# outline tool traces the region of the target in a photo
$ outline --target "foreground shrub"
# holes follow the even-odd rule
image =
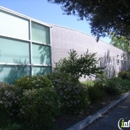
[[[6,125],[2,130],[21,130],[20,127],[21,129],[21,125],[16,123],[11,122],[7,124]]]
[[[5,83],[0,83],[0,118],[2,117],[1,123],[3,123],[2,127],[3,126],[6,129],[23,129],[25,128],[35,130],[43,129],[50,130],[52,126],[54,119],[59,113],[59,98],[53,88],[51,82],[47,77],[40,76],[34,77],[24,77],[19,80],[16,81],[15,85],[16,86]],[[11,119],[12,124],[8,124],[7,119]],[[18,122],[18,124],[13,123],[13,120],[17,122]],[[23,126],[25,127],[21,127],[21,124]],[[6,125],[3,124],[7,123]]]
[[[57,92],[57,96],[58,94],[60,98],[60,103],[61,103],[60,107],[62,111],[63,112],[67,113],[71,113],[75,114],[79,113],[85,109],[88,105],[89,104],[87,92],[80,83],[77,78],[76,78],[70,74],[64,73],[53,73],[49,75],[48,74],[48,78],[51,80],[56,92]]]
[[[119,71],[118,77],[122,79],[130,80],[130,71],[121,71],[120,73]]]
[[[42,88],[38,89],[34,89],[26,90],[24,91],[24,95],[21,100],[21,104],[20,102],[21,107],[19,117],[22,121],[25,120],[25,124],[27,121],[27,124],[31,126],[32,128],[39,129],[47,129],[47,130],[51,128],[54,120],[54,117],[58,115],[59,113],[59,106],[57,102],[58,100],[58,98],[56,94],[53,89],[54,88]]]
[[[113,96],[120,95],[122,92],[123,87],[119,82],[115,82],[117,81],[116,78],[114,78],[107,80],[107,82],[105,88],[104,88],[106,93]]]
[[[126,81],[123,80],[119,78],[115,78],[107,79],[106,75],[102,74],[104,75],[98,75],[95,81],[94,82],[94,86],[88,87],[89,99],[90,97],[91,102],[99,101],[105,99],[105,97],[109,95],[111,96],[115,96],[120,95],[120,94],[128,91],[130,87],[129,88],[130,82]]]
[[[111,78],[113,79],[109,79],[108,82],[109,87],[113,87],[112,86],[114,87],[115,86],[116,90],[117,88],[118,94],[119,94],[127,92],[130,90],[130,81],[128,80],[124,80],[120,78]]]
[[[102,88],[103,87],[101,82],[101,84],[99,83],[95,83],[94,86],[92,86],[88,87],[88,92],[90,101],[93,103],[93,102],[102,101],[105,97],[105,95],[106,97],[105,92]]]
[[[11,85],[7,83],[0,83],[0,104],[1,114],[5,113],[9,116],[16,116],[17,114],[18,112],[19,114],[19,102],[20,98],[18,92],[19,94],[19,89],[18,89],[13,85]],[[4,112],[1,111],[3,110]]]
[[[51,82],[47,77],[40,75],[38,76],[29,77],[31,76],[22,77],[21,79],[15,81],[15,85],[20,88],[23,89],[29,89],[38,88],[51,87],[52,86]]]

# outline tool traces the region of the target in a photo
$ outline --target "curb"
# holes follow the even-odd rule
[[[117,100],[116,100],[111,103],[106,107],[105,107],[98,111],[94,114],[88,117],[83,120],[82,120],[66,130],[81,130],[88,126],[89,125],[97,119],[99,118],[105,113],[120,102],[126,98],[130,95],[130,91],[129,91],[123,95]]]

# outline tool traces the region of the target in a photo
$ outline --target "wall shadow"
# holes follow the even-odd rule
[[[101,59],[99,64],[101,67],[105,67],[104,72],[107,76],[109,78],[116,77],[121,70],[127,70],[128,67],[126,65],[128,61],[127,62],[127,58],[124,62],[124,58],[123,60],[120,58],[122,57],[117,54],[116,57],[112,56],[110,56],[110,50],[107,50],[107,51]],[[118,65],[117,60],[119,60],[119,64]],[[123,54],[125,53],[121,54],[121,55],[125,55]],[[122,64],[121,62],[122,60]]]
[[[51,71],[51,67],[50,66],[48,67],[40,67],[40,70],[39,67],[34,67],[33,74],[36,75],[45,75],[50,73]]]
[[[15,80],[21,78],[23,76],[31,75],[30,74],[30,67],[26,65],[28,64],[25,59],[23,63],[21,60],[14,60],[14,63],[16,63],[19,65],[2,65],[1,64],[0,69],[2,69],[0,78],[1,82],[6,82],[12,84],[13,84]]]
[[[49,46],[45,46],[41,45],[39,46],[40,60],[40,64],[52,65],[51,64],[51,50]]]
[[[121,64],[120,70],[122,71],[123,70],[130,70],[130,64],[129,60],[130,58],[130,54],[123,53],[122,55]]]
[[[105,68],[104,71],[104,72],[107,76],[109,78],[117,76],[116,75],[116,63],[115,58],[110,56],[110,51],[108,50],[101,59],[100,62],[100,66]]]

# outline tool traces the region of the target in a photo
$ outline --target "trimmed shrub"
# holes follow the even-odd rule
[[[118,77],[120,77],[122,79],[130,80],[130,71],[121,71],[120,73],[119,71]]]
[[[53,88],[42,88],[38,89],[35,89],[25,90],[23,94],[25,95],[21,98],[20,104],[21,106],[19,117],[22,121],[25,120],[25,124],[27,121],[27,124],[31,126],[31,128],[40,129],[47,129],[47,130],[51,128],[54,120],[54,117],[58,115],[59,113],[59,106],[57,100],[58,102],[58,97],[56,93],[55,93]]]
[[[130,81],[121,79],[122,78],[113,78],[111,79],[110,79],[107,81],[106,90],[107,93],[113,95],[121,95],[119,94],[124,93],[130,90]]]
[[[71,75],[72,74],[62,73],[53,73],[49,75],[48,74],[48,78],[51,80],[56,92],[57,92],[57,96],[58,94],[60,98],[60,103],[61,103],[60,107],[62,112],[68,113],[77,114],[84,110],[88,105],[89,103],[88,99],[88,95],[86,89],[84,89],[82,83],[81,85],[77,78]]]
[[[102,101],[105,97],[105,93],[104,89],[101,88],[104,88],[105,83],[104,80],[102,82],[99,78],[94,81],[89,81],[84,83],[84,84],[87,89],[90,102],[93,103],[98,101]]]
[[[102,88],[101,90],[102,86],[101,87],[99,83],[97,84],[96,84],[93,86],[88,87],[88,92],[90,101],[93,103],[93,102],[102,101],[105,97],[105,92]],[[102,85],[102,84],[101,83],[101,85]]]
[[[116,96],[121,94],[121,92],[119,88],[121,87],[120,84],[115,84],[117,85],[113,87],[112,84],[112,82],[108,84],[110,85],[106,87],[105,90],[106,93],[112,96]]]
[[[116,78],[111,79],[107,80],[107,83],[105,87],[105,92],[110,95],[114,96],[122,94],[121,93],[123,88],[122,87],[120,83],[119,82],[115,82],[117,81]]]
[[[40,75],[38,76],[29,77],[31,76],[22,77],[21,79],[15,81],[15,85],[20,88],[23,89],[31,89],[35,88],[33,89],[38,88],[51,87],[52,86],[51,82],[47,77]]]
[[[123,92],[129,89],[125,87],[126,85],[124,84],[123,86],[122,81],[124,81],[118,78],[107,79],[107,78],[104,74],[102,75],[98,75],[98,76],[94,82],[95,82],[94,86],[93,87],[89,87],[88,89],[89,97],[92,103],[93,102],[102,100],[108,95],[115,96],[119,95]]]

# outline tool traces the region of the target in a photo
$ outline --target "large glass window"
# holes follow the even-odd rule
[[[39,64],[50,65],[51,63],[50,56],[51,58],[50,53],[50,48],[51,47],[40,44],[32,44],[32,56],[33,64]]]
[[[0,10],[0,34],[9,36],[16,37],[22,39],[29,39],[29,21],[26,20],[15,16],[4,12]]]
[[[51,73],[51,67],[33,67],[33,75],[42,75],[46,74]]]
[[[17,16],[17,14],[13,14],[4,10],[0,9],[0,60],[0,82],[3,82],[14,83],[15,79],[19,79],[23,76],[31,75],[43,75],[51,72],[51,48],[49,44],[50,44],[50,28],[41,24],[39,24],[36,22],[32,22],[32,20],[27,18],[22,18],[22,16]],[[31,20],[31,25],[30,23]]]
[[[25,64],[30,63],[29,50],[29,43],[27,42],[19,41],[11,39],[7,39],[7,38],[0,37],[0,62],[3,63],[12,63]]]
[[[38,24],[34,22],[32,22],[32,40],[35,41],[43,43],[50,44],[49,28],[42,25]]]
[[[0,65],[0,82],[3,82],[14,83],[15,79],[18,79],[22,77],[22,76],[26,76],[30,75],[30,67],[24,65],[20,65],[14,66],[16,65],[12,66],[4,66]]]

